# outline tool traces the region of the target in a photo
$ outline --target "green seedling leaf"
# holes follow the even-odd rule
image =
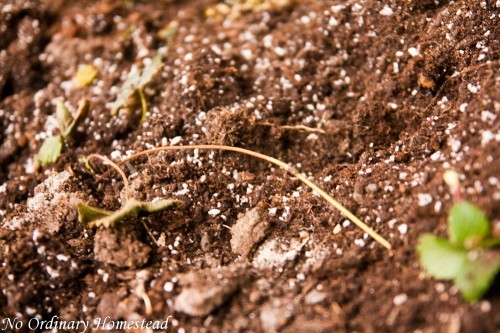
[[[180,202],[176,200],[162,200],[154,202],[144,202],[132,198],[127,201],[118,211],[112,212],[98,208],[89,206],[82,203],[78,204],[79,217],[79,221],[90,227],[98,227],[103,226],[107,228],[112,227],[117,223],[127,217],[136,215],[138,217],[163,211],[169,208],[177,206]]]
[[[428,234],[420,236],[417,249],[420,256],[422,267],[433,277],[439,279],[452,279],[456,277],[464,271],[467,257],[467,251],[454,245],[449,243],[447,240]]]
[[[143,90],[146,85],[159,73],[163,66],[162,60],[163,58],[160,54],[153,59],[149,65],[144,68],[142,72],[138,71],[129,74],[126,80],[120,90],[115,101],[111,104],[111,114],[116,115],[120,109],[128,107],[127,102],[134,94],[139,94],[141,99],[143,117],[142,115],[143,121],[147,111],[147,107]]]
[[[112,103],[111,110],[112,115],[116,115],[121,108],[127,107],[127,100],[135,93],[139,83],[141,79],[140,75],[140,71],[137,71],[130,74],[129,75],[120,90],[115,101]]]
[[[82,65],[84,66],[80,66],[76,74],[74,79],[77,87],[80,88],[90,85],[95,78],[96,78],[99,73],[97,69],[94,66],[90,65]]]
[[[500,254],[496,251],[483,251],[473,250],[469,255],[465,263],[464,270],[455,279],[455,283],[461,292],[464,298],[469,302],[478,300],[486,293],[493,281],[496,275],[500,270]]]
[[[83,122],[88,115],[88,114],[90,110],[90,103],[87,98],[83,98],[80,102],[80,104],[75,117],[71,123],[70,123],[66,129],[63,134],[64,139],[65,138],[72,135],[74,130]]]
[[[35,158],[38,163],[43,166],[54,163],[59,157],[61,153],[63,143],[63,139],[61,135],[53,136],[46,139],[43,144]]]
[[[113,214],[113,211],[110,211],[95,207],[90,206],[80,202],[78,205],[79,222],[84,224],[87,225],[91,223],[96,220],[98,220],[111,215]]]
[[[56,106],[56,118],[59,124],[59,125],[61,132],[64,132],[73,120],[73,117],[65,105],[63,101],[59,100],[58,99]]]
[[[139,209],[138,214],[140,217],[143,214],[147,215],[152,214],[166,210],[168,208],[173,207],[181,203],[179,202],[181,201],[173,200],[157,200],[159,201],[149,202],[139,202],[140,211]]]
[[[481,210],[471,203],[466,201],[462,201],[457,203],[451,208],[449,216],[448,232],[451,242],[456,245],[465,247],[470,249],[476,246],[485,238],[489,236],[490,230],[490,225],[488,220],[484,213]]]
[[[159,73],[163,66],[163,58],[161,55],[157,55],[151,62],[150,64],[145,67],[142,73],[138,86],[138,88],[142,89]]]

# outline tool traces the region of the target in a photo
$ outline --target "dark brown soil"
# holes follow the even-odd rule
[[[441,176],[450,167],[461,173],[465,197],[483,209],[499,232],[500,216],[499,147],[500,135],[500,10],[498,1],[391,0],[384,3],[373,0],[347,1],[265,1],[273,7],[206,16],[216,1],[68,1],[2,0],[0,8],[0,319],[18,317],[24,324],[34,317],[41,319],[89,320],[108,316],[113,320],[162,320],[172,315],[171,332],[500,332],[500,298],[498,281],[483,301],[467,304],[451,283],[428,279],[420,268],[415,249],[418,236],[424,232],[446,235],[446,214],[453,200]],[[116,210],[123,195],[123,184],[113,173],[102,179],[86,170],[80,158],[95,152],[116,160],[151,147],[202,143],[223,144],[251,149],[286,161],[307,175],[388,240],[394,248],[390,253],[287,173],[250,157],[229,153],[198,151],[159,154],[135,160],[126,167],[136,199],[177,198],[184,203],[178,208],[143,219],[159,244],[155,245],[142,224],[132,217],[109,231],[89,229],[78,223],[76,204],[81,201]],[[74,107],[83,96],[90,99],[93,109],[75,137],[66,140],[62,155],[55,164],[38,169],[32,160],[46,137],[54,130],[55,99],[62,98]],[[123,111],[112,117],[109,106],[132,66],[140,67],[158,54],[164,55],[164,70],[148,85],[149,111],[145,124]],[[88,88],[74,88],[71,83],[79,65],[93,64],[101,73]],[[168,25],[178,24],[178,31],[166,40],[157,33]]]

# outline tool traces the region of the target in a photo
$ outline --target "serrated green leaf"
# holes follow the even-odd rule
[[[58,99],[56,106],[56,118],[59,124],[59,127],[61,131],[62,132],[66,131],[67,128],[73,120],[73,117],[65,105],[63,101],[59,100]]]
[[[87,225],[92,222],[96,220],[98,220],[104,217],[112,215],[114,213],[111,211],[105,210],[100,208],[87,205],[81,202],[78,205],[79,222],[84,224]]]
[[[484,213],[481,210],[471,203],[466,201],[462,201],[455,204],[450,211],[449,216],[448,231],[451,242],[456,245],[470,248],[479,243],[480,241],[489,236],[490,230],[490,225],[488,220]]]
[[[120,221],[127,217],[135,215],[138,216],[142,216],[163,211],[171,207],[178,205],[180,201],[172,200],[162,200],[155,202],[143,202],[132,198],[127,201],[119,210],[112,212],[89,206],[82,203],[78,204],[79,212],[79,221],[91,227],[98,227],[103,226],[107,228],[113,226]],[[84,209],[80,210],[80,205]]]
[[[141,81],[141,75],[140,71],[136,71],[129,74],[126,80],[122,86],[117,96],[116,100],[112,103],[111,108],[111,114],[116,115],[119,110],[127,106],[127,101],[136,91],[140,81]]]
[[[111,104],[111,114],[116,115],[120,109],[128,106],[127,103],[130,97],[139,92],[142,106],[142,118],[141,122],[145,122],[145,115],[147,111],[147,106],[143,90],[146,85],[157,75],[163,66],[162,62],[163,58],[161,55],[157,55],[142,71],[138,71],[129,74],[126,80],[120,90],[115,101]]]
[[[420,256],[421,264],[428,274],[437,279],[452,279],[457,277],[464,269],[464,265],[466,260],[467,254],[466,250],[449,243],[447,240],[428,234],[420,236],[417,249]]]
[[[94,66],[90,65],[82,65],[84,66],[80,66],[75,76],[75,80],[77,87],[81,88],[90,85],[95,78],[96,78],[99,73],[97,69]]]
[[[487,291],[490,287],[496,275],[500,269],[500,253],[496,251],[485,251],[473,250],[478,252],[476,254],[477,257],[473,259],[469,258],[465,261],[464,269],[455,279],[455,283],[461,292],[464,298],[469,302],[479,300]]]
[[[82,98],[79,105],[76,116],[75,117],[71,123],[63,133],[63,137],[65,138],[72,135],[74,130],[83,122],[88,115],[88,114],[90,110],[90,103],[87,98]]]
[[[59,157],[61,153],[63,141],[62,136],[58,135],[59,136],[53,136],[46,139],[43,144],[35,158],[38,163],[43,166],[54,163]]]
[[[144,68],[139,82],[137,87],[143,89],[159,72],[162,69],[163,65],[163,58],[161,55],[157,55],[151,62],[151,63]]]

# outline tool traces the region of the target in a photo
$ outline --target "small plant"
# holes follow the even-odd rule
[[[118,166],[139,157],[164,151],[201,150],[218,150],[235,152],[251,156],[274,164],[288,172],[321,196],[338,210],[351,221],[375,240],[387,249],[391,249],[390,243],[367,225],[327,193],[312,182],[308,178],[286,163],[275,158],[253,151],[237,147],[218,145],[190,145],[188,146],[181,146],[161,147],[149,149],[132,155],[124,159],[116,165],[112,162],[108,160],[115,170],[121,173],[125,181],[126,178],[122,170]],[[100,209],[96,209],[95,213],[90,210],[86,210],[84,214],[80,214],[80,221],[88,221],[91,217],[94,225],[100,224],[107,225],[108,218],[100,213]],[[119,212],[126,209],[127,204],[125,204],[120,211],[116,212],[116,216],[120,216]],[[98,222],[100,218],[106,219]],[[107,175],[107,172],[102,175],[103,176]],[[165,206],[169,205],[166,201]],[[93,155],[96,157],[100,155]]]
[[[84,97],[80,102],[76,115],[73,117],[62,101],[57,101],[56,112],[56,118],[59,124],[60,134],[53,136],[47,138],[42,145],[38,153],[35,157],[36,162],[40,165],[43,166],[54,163],[60,156],[65,139],[73,134],[76,129],[84,120],[87,116],[90,109],[90,102]]]
[[[474,301],[479,299],[486,293],[500,269],[500,252],[493,247],[500,245],[500,237],[491,236],[490,224],[486,216],[478,207],[467,201],[460,200],[451,207],[448,219],[448,240],[429,234],[425,234],[420,237],[417,248],[421,260],[421,264],[428,274],[437,279],[452,280],[461,292],[466,301]],[[448,172],[445,177],[456,197],[460,197],[460,191],[457,184],[459,178]]]
[[[173,37],[177,32],[179,28],[179,25],[177,21],[172,21],[161,29],[157,34],[159,38],[167,39],[167,40]]]
[[[237,19],[246,13],[261,12],[273,10],[279,10],[293,4],[294,0],[236,0],[225,3],[219,3],[206,9],[205,14],[206,17],[213,18],[219,22],[223,22],[226,18],[233,19]]]
[[[74,80],[77,87],[80,88],[90,85],[94,79],[98,76],[99,72],[98,71],[94,66],[90,65],[82,65],[84,66],[80,66],[76,74],[75,75]]]
[[[179,204],[181,202],[174,200],[162,200],[147,202],[138,200],[130,196],[129,184],[126,175],[120,167],[107,158],[96,154],[92,154],[86,160],[87,166],[92,158],[100,159],[114,168],[121,175],[125,185],[126,199],[119,210],[113,212],[96,207],[90,206],[81,202],[78,205],[79,221],[84,224],[90,227],[98,227],[103,226],[107,228],[112,227],[117,223],[127,217],[131,216],[135,216],[139,217],[163,211]]]
[[[111,111],[112,115],[116,115],[120,109],[132,107],[135,103],[136,98],[139,97],[141,105],[142,111],[141,124],[145,121],[148,110],[146,97],[144,91],[145,86],[159,73],[163,66],[162,59],[164,58],[160,55],[158,55],[141,71],[130,72],[126,80],[123,84],[118,94],[116,99],[111,106]]]

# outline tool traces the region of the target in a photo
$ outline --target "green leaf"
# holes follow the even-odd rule
[[[74,130],[83,122],[88,115],[88,114],[90,110],[90,103],[87,98],[82,98],[77,113],[75,117],[71,123],[66,129],[63,134],[64,139],[65,138],[72,135]]]
[[[63,101],[59,100],[58,99],[56,106],[56,118],[59,124],[59,125],[61,132],[64,132],[73,120],[73,117],[65,105]]]
[[[97,69],[94,66],[90,65],[82,65],[84,66],[80,66],[76,74],[74,79],[76,83],[77,87],[81,88],[90,85],[95,78],[96,78],[99,73]]]
[[[111,111],[112,115],[116,115],[119,110],[128,106],[127,102],[130,97],[142,89],[159,73],[163,66],[162,60],[163,58],[160,54],[153,59],[149,65],[144,68],[142,72],[140,71],[136,71],[129,74],[126,80],[120,90],[115,101],[111,104]],[[143,118],[146,111],[148,111],[143,102]],[[142,99],[145,96],[141,96]],[[142,91],[140,92],[144,95]]]
[[[113,212],[99,208],[90,206],[80,202],[78,205],[79,222],[84,224],[87,225],[96,220],[98,220],[107,216],[109,216],[113,214]]]
[[[135,73],[130,73],[120,90],[115,101],[112,103],[111,110],[112,115],[116,115],[119,110],[127,106],[127,99],[135,93],[139,83],[141,80],[140,71],[133,72]]]
[[[466,250],[455,246],[444,239],[428,234],[420,236],[417,249],[420,256],[421,264],[428,274],[437,279],[452,279],[457,277],[464,270],[464,266],[467,256]]]
[[[112,226],[127,217],[135,215],[138,216],[142,216],[163,211],[171,207],[177,206],[180,202],[176,200],[162,200],[154,202],[143,202],[132,198],[127,201],[120,209],[114,212],[109,211],[94,207],[81,203],[78,205],[79,217],[79,221],[91,227],[98,227],[103,226],[107,228]]]
[[[177,205],[181,202],[180,201],[174,200],[157,200],[159,201],[149,202],[139,202],[140,208],[139,215],[142,216],[141,214],[152,214],[166,210],[166,209]]]
[[[466,300],[470,302],[480,299],[487,291],[490,287],[496,275],[500,270],[500,254],[498,251],[494,251],[472,250],[465,263],[464,269],[455,279],[455,283]],[[477,258],[470,259],[473,254]]]
[[[462,201],[455,204],[450,211],[449,217],[448,231],[451,243],[468,248],[473,248],[490,234],[490,225],[488,219],[481,210],[471,203],[466,201]]]
[[[43,166],[54,163],[59,157],[61,153],[62,149],[63,139],[61,135],[53,136],[46,139],[43,144],[35,158],[38,163]]]
[[[138,86],[138,88],[144,88],[159,72],[162,69],[163,65],[162,60],[163,62],[163,58],[161,55],[157,55],[151,62],[150,64],[145,67],[142,73]]]

